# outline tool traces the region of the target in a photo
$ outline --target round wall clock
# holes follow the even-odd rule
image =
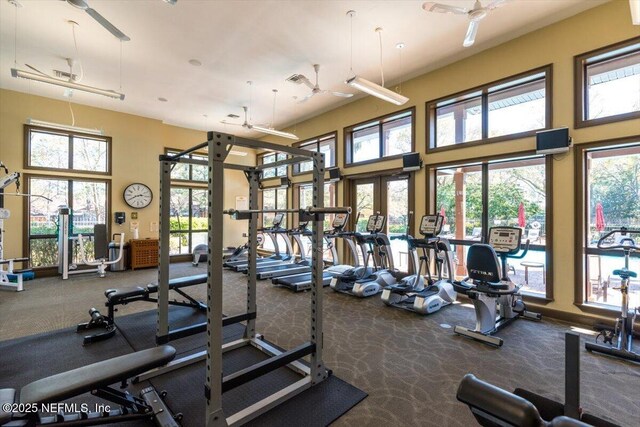
[[[129,206],[133,208],[140,209],[147,207],[151,202],[153,198],[152,192],[150,188],[144,184],[140,183],[132,183],[125,188],[123,195],[125,201]]]

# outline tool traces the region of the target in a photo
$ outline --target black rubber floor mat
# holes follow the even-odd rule
[[[269,411],[246,425],[263,426],[327,426],[349,410],[367,396],[365,392],[331,375],[327,380]],[[204,386],[205,376],[205,363],[201,362],[163,376],[151,380],[157,390],[165,390],[169,393],[165,400],[174,413],[181,412],[184,416],[182,423],[183,427],[199,427],[204,425],[205,410]],[[228,416],[293,383],[302,377],[287,368],[281,368],[223,394],[223,411]],[[226,375],[268,358],[265,354],[254,348],[248,346],[223,354],[223,370]]]
[[[156,346],[155,342],[157,319],[157,310],[150,310],[116,318],[118,331],[136,351]],[[169,310],[169,320],[171,329],[179,328],[205,322],[207,317],[204,313],[185,307],[172,306]],[[206,346],[206,333],[199,333],[194,335],[170,342],[170,345],[174,346],[180,355]],[[240,324],[227,326],[223,330],[223,340],[227,342],[241,337],[244,332],[244,325]]]

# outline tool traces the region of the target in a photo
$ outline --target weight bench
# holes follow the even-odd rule
[[[103,329],[105,330],[93,335],[88,335],[84,337],[83,344],[88,344],[93,342],[105,340],[115,335],[116,330],[115,323],[115,314],[118,305],[124,305],[138,301],[157,302],[158,300],[153,295],[157,294],[158,290],[158,284],[150,284],[145,287],[139,286],[128,288],[108,289],[104,292],[107,299],[105,305],[108,309],[108,313],[105,317],[97,309],[92,308],[88,311],[92,319],[86,323],[82,323],[77,326],[77,332],[82,332],[95,329]],[[195,275],[171,279],[169,281],[169,289],[174,291],[186,299],[184,300],[170,300],[168,304],[173,305],[193,308],[201,311],[206,312],[207,305],[195,299],[186,293],[183,289],[188,287],[206,283],[208,278],[206,274]]]
[[[18,399],[15,389],[0,389],[0,425],[5,427],[34,426],[51,424],[60,425],[95,425],[142,419],[153,421],[162,426],[178,427],[178,421],[183,417],[179,414],[174,417],[162,399],[167,393],[157,393],[153,387],[144,388],[137,397],[127,392],[110,387],[111,384],[122,383],[121,388],[125,387],[129,379],[151,369],[163,366],[175,358],[176,351],[173,347],[165,345],[117,357],[85,366],[38,380],[21,388]],[[61,402],[88,392],[109,402],[105,404],[91,405],[86,402],[74,404]],[[67,412],[59,412],[62,407],[75,410]]]

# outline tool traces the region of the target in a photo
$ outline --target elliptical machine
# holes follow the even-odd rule
[[[383,287],[396,281],[393,273],[394,269],[389,240],[387,236],[381,232],[384,228],[386,217],[378,213],[370,216],[367,223],[366,230],[369,234],[363,234],[355,232],[351,233],[361,250],[364,262],[363,266],[353,268],[333,278],[329,285],[334,291],[360,297],[367,297],[375,295],[382,291]],[[382,264],[378,265],[376,256],[376,250]],[[368,266],[371,259],[373,267]]]
[[[457,292],[466,294],[473,302],[476,315],[476,325],[474,330],[456,325],[453,332],[498,347],[502,346],[504,340],[493,335],[515,320],[521,317],[531,320],[542,320],[540,314],[527,311],[526,306],[519,292],[521,285],[517,285],[510,280],[507,273],[508,269],[507,259],[522,259],[528,252],[529,243],[527,240],[524,251],[519,255],[522,229],[514,227],[492,227],[489,231],[489,244],[474,244],[469,248],[467,256],[467,269],[470,276],[459,282],[454,282],[454,286]],[[496,253],[501,257],[501,271],[498,259]]]
[[[386,305],[400,308],[422,314],[434,313],[444,306],[449,305],[456,301],[457,295],[452,283],[453,279],[452,254],[449,242],[436,236],[442,231],[443,218],[440,214],[426,215],[422,217],[419,231],[424,238],[417,238],[407,237],[410,257],[415,268],[416,274],[404,277],[396,283],[386,286],[383,291],[381,298]],[[430,269],[431,259],[429,254],[433,251],[438,279],[432,277]],[[424,265],[427,276],[426,287],[422,273]],[[442,277],[445,266],[447,273],[447,278]],[[418,256],[418,250],[421,250],[422,254]]]
[[[585,347],[587,351],[593,351],[636,362],[640,362],[640,354],[633,351],[633,336],[634,324],[637,313],[640,311],[640,307],[629,309],[629,292],[630,278],[637,278],[637,273],[629,270],[629,265],[630,257],[633,252],[640,251],[640,247],[636,243],[631,237],[631,235],[640,235],[640,231],[629,230],[623,227],[623,228],[611,231],[601,238],[597,244],[598,248],[604,250],[622,250],[625,257],[624,268],[614,270],[613,274],[621,278],[621,284],[619,288],[622,296],[621,311],[621,316],[616,321],[615,327],[613,331],[606,330],[600,333],[596,338],[596,343],[586,343]],[[620,233],[621,239],[612,245],[603,244],[615,233]],[[599,335],[604,337],[604,345],[597,342]]]

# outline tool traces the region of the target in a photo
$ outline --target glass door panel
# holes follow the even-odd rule
[[[387,179],[383,180],[384,184],[382,189],[384,193],[383,202],[384,200],[383,209],[387,216],[386,225],[386,233],[390,239],[393,259],[395,268],[401,271],[407,272],[409,268],[408,246],[406,238],[408,221],[409,203],[409,178],[395,179]]]

